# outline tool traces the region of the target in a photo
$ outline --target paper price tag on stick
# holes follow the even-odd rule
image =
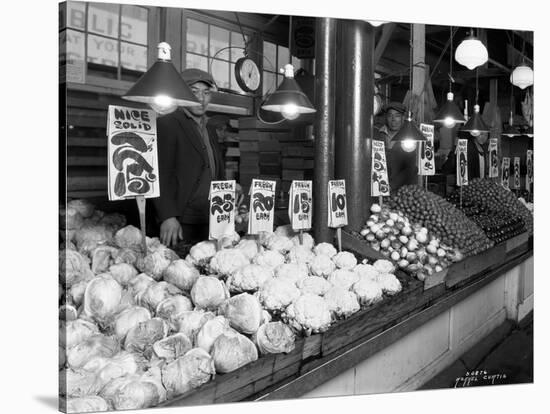
[[[459,139],[457,144],[456,155],[456,184],[459,186],[468,185],[468,166],[467,143],[467,139]]]
[[[417,174],[424,176],[430,176],[435,174],[434,146],[434,125],[421,123],[420,125],[420,129],[423,134],[426,138],[426,141],[420,143],[420,151],[418,151],[419,159],[418,157],[419,173]]]
[[[383,141],[376,140],[372,140],[372,152],[371,175],[371,196],[390,196],[390,189],[388,177],[385,150],[385,145]]]
[[[531,189],[530,184],[534,183],[533,182],[533,151],[531,150],[527,150],[526,160],[527,172],[525,183],[526,183],[526,188],[530,193]]]
[[[297,231],[302,230],[309,230],[312,226],[312,181],[298,181],[296,180],[292,182],[289,194],[289,203],[288,212],[291,225],[293,230]]]
[[[225,236],[231,236],[235,230],[235,196],[236,184],[235,180],[230,180],[226,181],[211,181],[209,198],[210,202],[209,221],[209,239],[214,239],[219,240]]]
[[[347,206],[346,197],[345,180],[331,180],[328,184],[328,227],[337,228],[345,226],[348,224],[347,215]]]
[[[514,157],[514,187],[515,189],[519,189],[521,188],[520,169],[520,157]]]
[[[503,157],[502,162],[502,179],[501,183],[504,188],[509,189],[510,165],[510,158],[506,157]]]
[[[498,144],[498,138],[491,138],[489,142],[488,152],[489,154],[489,178],[497,178],[499,175]]]
[[[253,179],[250,188],[250,206],[248,232],[250,234],[258,234],[263,231],[268,232],[273,232],[274,214],[275,192],[276,182],[274,181]]]
[[[108,112],[108,123],[107,127],[108,143],[108,192],[109,200],[117,200],[142,196],[146,198],[159,197],[160,193],[158,174],[158,165],[156,123],[156,114],[153,110],[139,109],[110,105]]]

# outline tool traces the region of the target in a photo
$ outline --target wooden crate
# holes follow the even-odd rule
[[[349,250],[366,258],[371,260],[386,259],[381,253],[373,249],[367,242],[360,239],[356,237],[350,233],[342,229],[342,248],[345,250]]]

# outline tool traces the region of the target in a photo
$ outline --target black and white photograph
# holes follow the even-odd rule
[[[535,303],[539,322],[546,319],[539,307],[545,270],[534,264],[535,236],[544,244],[544,193],[534,195],[535,172],[545,169],[545,94],[535,86],[545,75],[538,24],[498,16],[528,15],[527,4],[499,3],[453,17],[451,8],[469,8],[470,4],[418,3],[416,13],[384,5],[325,9],[309,2],[265,5],[158,0],[70,1],[48,3],[48,17],[58,39],[48,62],[58,63],[46,78],[30,80],[57,89],[57,105],[27,102],[25,110],[49,110],[55,129],[49,130],[28,116],[18,130],[50,141],[38,161],[16,164],[33,184],[20,185],[31,199],[21,211],[27,222],[48,221],[45,269],[19,278],[10,315],[25,306],[35,315],[48,303],[31,340],[37,355],[22,363],[30,373],[34,358],[47,358],[48,385],[29,398],[46,412],[233,412],[329,410],[421,410],[424,405],[450,412],[478,412],[477,401],[484,400],[483,411],[534,409],[544,370],[540,364],[542,324],[534,335]],[[29,299],[19,293],[37,277],[43,280]],[[29,229],[21,249],[42,249]],[[25,54],[17,50],[10,64],[30,65]],[[53,180],[39,176],[46,163]],[[538,247],[538,263],[543,263],[544,245]],[[448,12],[428,13],[434,7],[449,8]],[[12,49],[27,44],[13,37]],[[540,119],[535,142],[535,107]],[[18,145],[17,153],[34,152]]]

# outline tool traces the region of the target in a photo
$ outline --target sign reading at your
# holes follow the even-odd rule
[[[309,230],[312,226],[312,181],[295,181],[292,181],[292,183],[290,190],[288,212],[291,224],[293,230]]]
[[[502,162],[502,185],[504,188],[509,189],[509,185],[510,165],[510,158],[506,157],[503,157]]]
[[[276,182],[273,181],[253,179],[251,184],[250,191],[251,196],[250,203],[248,234],[257,234],[262,231],[273,232],[274,212],[275,192]]]
[[[328,226],[334,228],[342,227],[348,225],[347,214],[347,206],[346,197],[345,180],[331,180],[328,184],[328,204],[329,202],[328,211]]]
[[[460,186],[464,185],[468,185],[468,170],[467,147],[467,139],[459,139],[457,144],[456,157],[456,166],[457,170],[456,173],[457,185]]]
[[[527,150],[526,162],[527,170],[527,174],[525,182],[526,184],[526,188],[530,193],[530,184],[533,183],[533,151],[531,150]]]
[[[235,230],[235,194],[236,184],[235,180],[230,180],[226,181],[211,181],[209,198],[210,200],[209,238],[218,240],[225,236],[231,236]]]
[[[387,171],[387,167],[385,153],[385,145],[383,141],[376,140],[372,140],[372,152],[371,175],[371,196],[390,196],[390,189]]]
[[[109,200],[117,200],[131,197],[142,196],[149,198],[159,197],[160,193],[158,174],[158,165],[156,127],[156,116],[153,110],[140,109],[109,105],[107,132],[108,138],[108,172]]]
[[[421,143],[420,151],[418,152],[419,156],[418,164],[419,166],[419,175],[427,176],[434,175],[435,173],[434,146],[434,125],[421,123],[420,125],[420,129],[423,134],[426,138],[426,141]]]
[[[515,189],[519,189],[521,188],[520,171],[520,157],[514,157],[514,187]]]
[[[499,164],[498,159],[498,138],[491,138],[489,142],[488,152],[489,154],[489,178],[497,178],[499,174],[498,175],[499,167],[498,169]]]

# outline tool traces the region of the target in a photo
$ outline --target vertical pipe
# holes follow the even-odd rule
[[[320,242],[332,242],[334,237],[334,230],[328,227],[328,197],[327,193],[328,181],[334,177],[334,126],[335,104],[334,100],[336,88],[336,20],[329,18],[318,18],[316,22],[315,79],[315,106],[317,110],[314,123],[315,144],[314,142],[315,155],[314,178],[313,188],[314,206],[313,226],[315,241]]]
[[[339,37],[337,43],[339,64],[337,73],[335,149],[336,158],[335,171],[337,179],[346,179],[348,223],[347,231],[359,231],[368,216],[371,201],[370,194],[371,145],[373,133],[374,57],[374,32],[372,26],[365,21],[339,21]]]

